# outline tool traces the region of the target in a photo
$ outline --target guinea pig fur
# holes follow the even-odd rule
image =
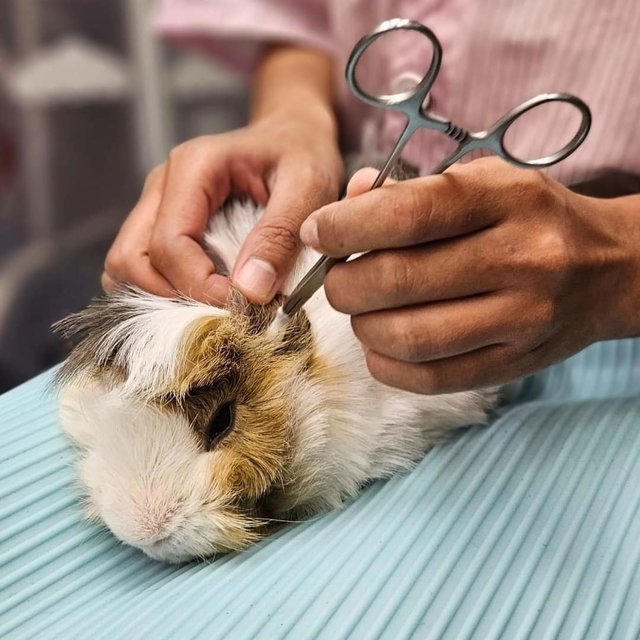
[[[89,308],[60,322],[56,330],[79,341],[58,375],[61,424],[79,450],[78,479],[85,497],[87,515],[107,526],[120,541],[139,548],[152,558],[168,562],[180,562],[245,548],[271,532],[276,525],[339,507],[369,481],[412,467],[432,445],[456,428],[485,420],[485,413],[495,399],[492,391],[423,396],[386,387],[372,378],[348,318],[332,309],[321,289],[290,322],[283,337],[266,332],[277,308],[277,301],[265,307],[252,306],[236,291],[225,309],[183,298],[167,299],[130,288],[96,301]],[[259,218],[262,209],[248,202],[233,201],[213,216],[204,241],[220,272],[230,273],[242,242]],[[319,256],[305,248],[285,289],[286,293]]]

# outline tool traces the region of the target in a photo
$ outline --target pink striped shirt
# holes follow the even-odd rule
[[[611,169],[640,174],[640,50],[637,43],[640,32],[640,2],[636,0],[444,0],[170,0],[159,0],[159,27],[164,34],[215,54],[239,68],[249,71],[261,43],[277,40],[301,43],[330,52],[337,60],[340,73],[355,41],[383,20],[394,17],[412,18],[429,26],[439,37],[444,51],[442,69],[431,93],[430,109],[471,130],[485,129],[510,108],[537,93],[563,91],[577,94],[591,106],[594,125],[584,145],[571,157],[548,171],[567,184],[585,180]],[[350,146],[389,150],[403,125],[402,116],[364,106],[350,95],[341,76],[341,111]],[[364,73],[380,87],[392,88],[395,79],[409,72],[421,73],[425,65],[425,49],[397,40],[382,46]],[[565,140],[568,118],[561,114],[550,120],[530,122],[519,130],[515,144],[522,153],[538,154],[550,151],[550,140]],[[403,154],[425,173],[443,158],[452,145],[442,134],[418,134]]]

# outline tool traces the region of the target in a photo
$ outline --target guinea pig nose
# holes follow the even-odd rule
[[[149,545],[163,542],[169,538],[174,527],[174,523],[175,509],[167,508],[158,509],[148,508],[139,514],[136,537],[142,545]]]

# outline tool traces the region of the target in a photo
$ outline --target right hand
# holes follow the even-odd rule
[[[292,266],[299,249],[299,228],[309,214],[338,197],[343,175],[342,162],[333,131],[325,132],[301,112],[276,112],[248,126],[228,133],[201,137],[182,144],[174,149],[165,163],[155,168],[148,176],[140,200],[124,223],[107,255],[102,281],[104,290],[113,291],[123,281],[162,296],[173,296],[178,292],[202,301],[224,305],[230,285],[229,280],[216,273],[214,265],[200,244],[209,218],[229,196],[246,196],[265,206],[265,213],[242,247],[232,277],[234,284],[254,303],[263,304],[271,300],[278,291]]]

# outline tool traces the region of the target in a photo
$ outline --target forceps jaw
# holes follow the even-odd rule
[[[282,308],[283,312],[288,316],[294,315],[311,297],[316,292],[322,287],[325,277],[332,267],[339,263],[347,260],[347,257],[341,258],[334,258],[327,256],[322,256],[311,268],[287,298]]]

